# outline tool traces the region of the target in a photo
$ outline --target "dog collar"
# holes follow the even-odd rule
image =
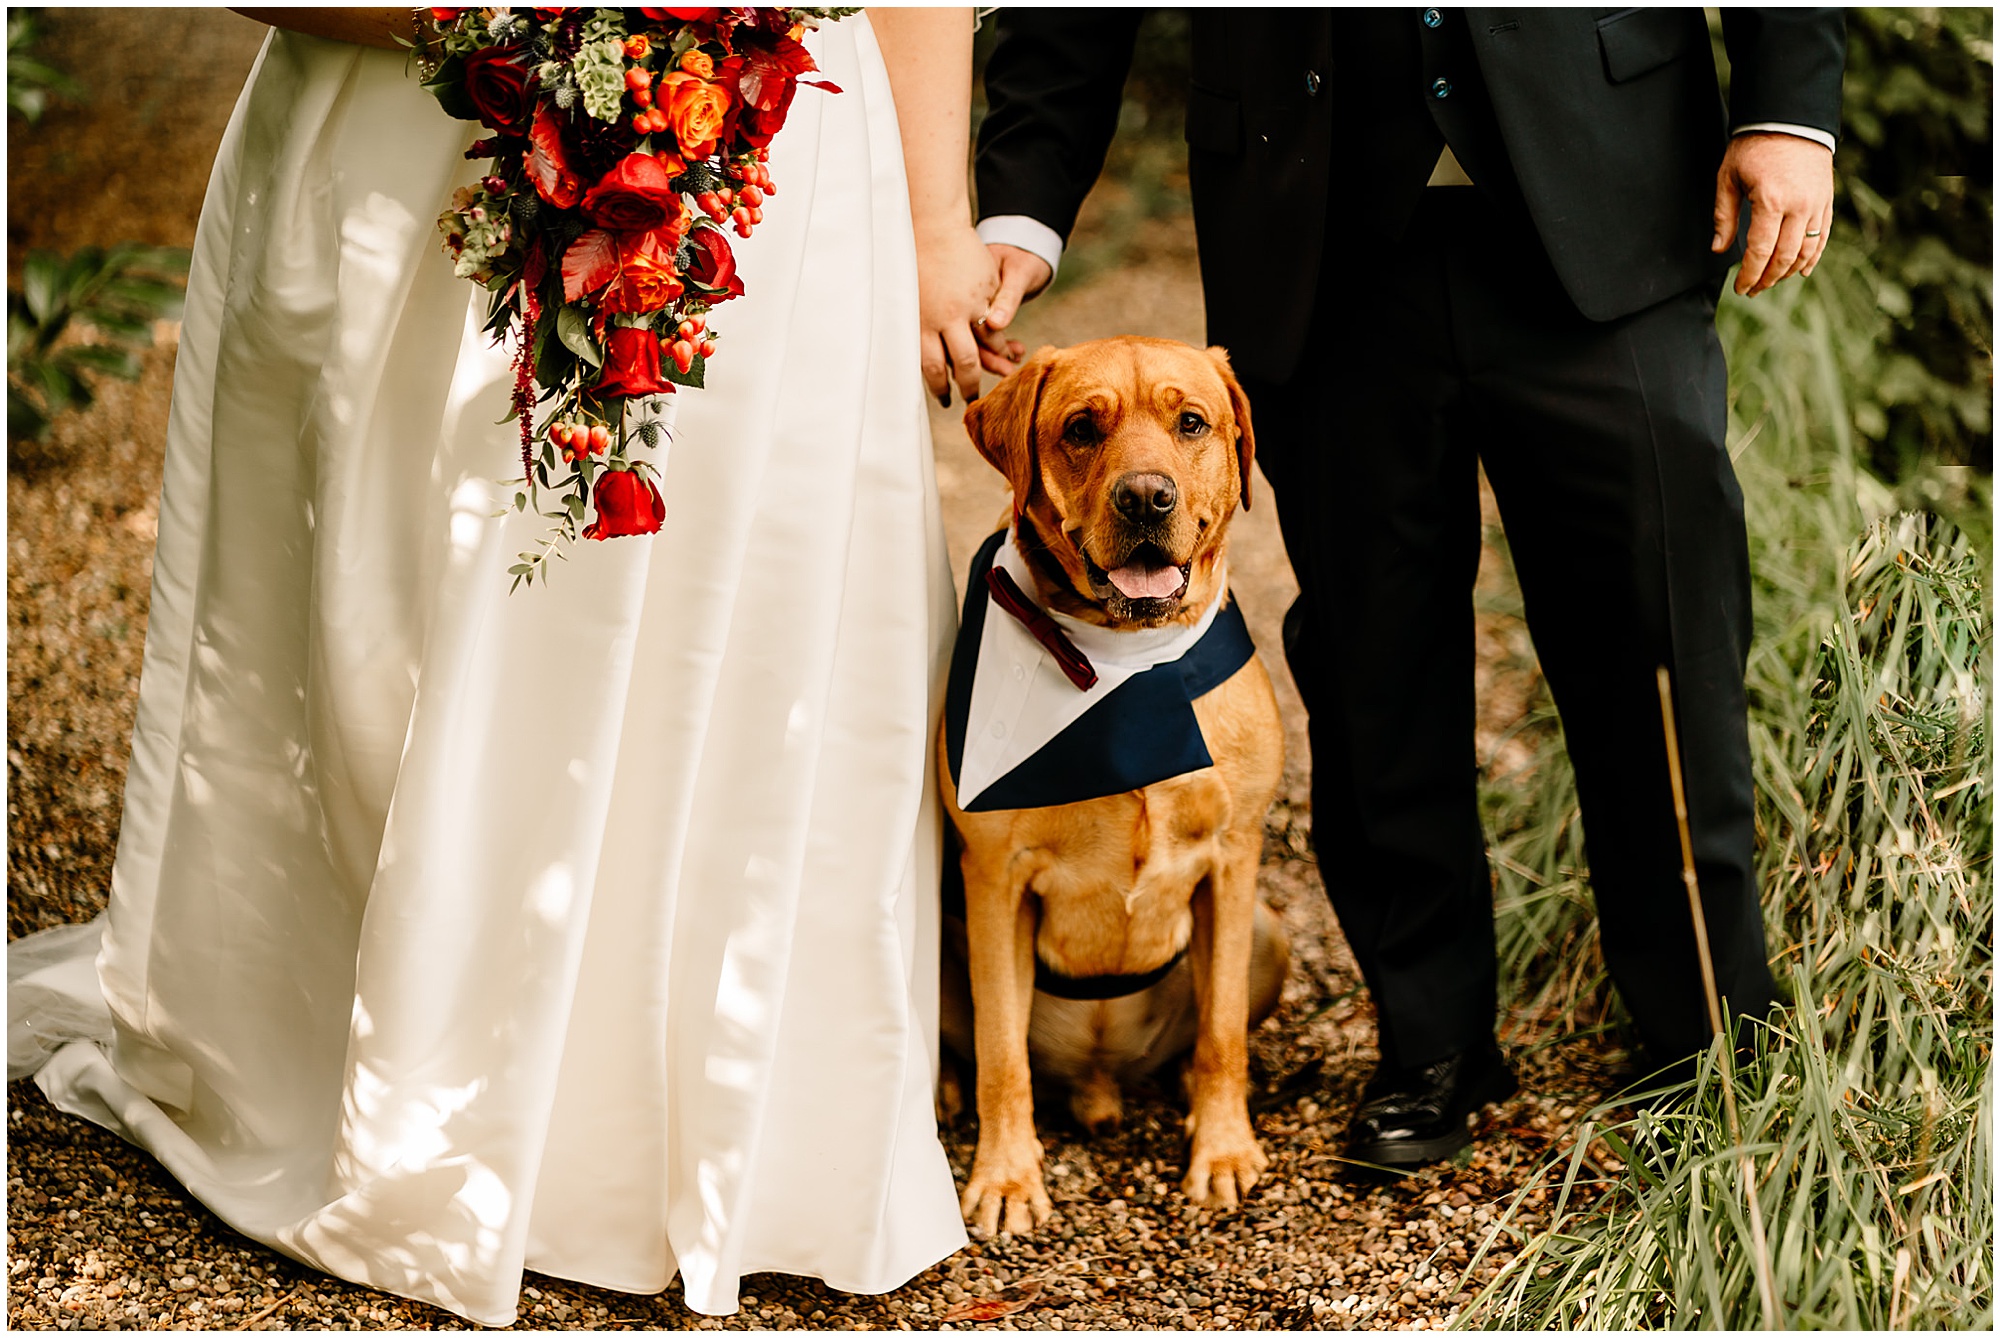
[[[1193,626],[1124,630],[1104,628],[1039,609],[1074,644],[1097,673],[1094,685],[1080,689],[1030,631],[1014,617],[986,617],[992,599],[986,572],[1005,569],[1022,589],[1032,588],[1032,574],[1009,529],[991,535],[974,558],[947,690],[946,753],[962,810],[979,811],[1047,806],[1120,793],[1213,765],[1191,703],[1233,675],[1255,653],[1240,611],[1223,588]]]
[[[1101,1001],[1137,994],[1159,983],[1185,958],[1188,950],[1184,947],[1163,965],[1148,972],[1130,974],[1074,977],[1055,971],[1037,955],[1035,962],[1035,990],[1064,999],[1080,1001]]]

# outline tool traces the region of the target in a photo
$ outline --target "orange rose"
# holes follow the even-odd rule
[[[678,244],[678,235],[655,232],[635,236],[624,241],[618,247],[619,276],[598,299],[601,310],[619,312],[649,312],[662,309],[685,291],[672,264],[673,251]]]
[[[713,61],[708,55],[697,48],[692,48],[683,54],[680,60],[680,70],[705,80],[712,78],[714,73]]]
[[[676,72],[661,76],[655,90],[656,107],[663,110],[683,154],[691,161],[705,158],[714,152],[716,142],[730,110],[730,96],[723,88],[688,73]]]

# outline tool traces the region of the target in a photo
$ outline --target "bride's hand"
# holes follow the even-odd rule
[[[998,265],[969,223],[962,220],[918,228],[916,236],[921,334],[920,363],[926,387],[945,407],[950,405],[950,387],[954,382],[967,403],[979,397],[982,356],[974,327],[985,318],[999,284]]]
[[[967,168],[973,23],[971,8],[870,8],[867,16],[878,41],[898,113],[917,252],[921,332],[920,363],[926,387],[948,408],[954,381],[968,403],[978,397],[982,357],[974,326],[984,319],[1000,284],[998,265],[973,231]]]

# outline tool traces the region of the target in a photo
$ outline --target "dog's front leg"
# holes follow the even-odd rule
[[[1224,837],[1222,859],[1194,897],[1191,954],[1199,1021],[1189,1082],[1191,1151],[1184,1191],[1196,1204],[1234,1209],[1268,1163],[1251,1126],[1247,1106],[1248,1073],[1249,973],[1254,933],[1255,883],[1259,852],[1256,841],[1233,831]]]
[[[980,860],[969,854],[964,863],[977,1078],[976,1101],[980,1127],[974,1163],[961,1203],[963,1216],[989,1233],[1002,1229],[1021,1234],[1050,1217],[1052,1210],[1041,1171],[1042,1148],[1034,1129],[1028,1039],[1034,984],[1036,902],[1028,887],[1033,870],[1014,866],[1027,860]]]

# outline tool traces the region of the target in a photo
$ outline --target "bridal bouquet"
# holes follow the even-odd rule
[[[419,35],[418,54],[434,60],[424,84],[449,114],[492,130],[466,157],[492,160],[486,176],[457,192],[438,222],[457,273],[492,292],[487,329],[497,343],[515,341],[513,412],[520,425],[523,480],[513,502],[557,521],[548,539],[509,570],[516,586],[534,581],[569,542],[657,532],[666,514],[653,467],[634,448],[657,446],[665,429],[656,407],[679,386],[698,388],[721,335],[710,323],[711,309],[743,292],[728,234],[750,237],[776,187],[766,166],[769,143],[782,128],[799,83],[838,93],[833,84],[805,77],[817,68],[799,39],[806,29],[857,10],[778,8],[431,8],[435,36]],[[541,508],[542,490],[560,499],[555,510]]]

